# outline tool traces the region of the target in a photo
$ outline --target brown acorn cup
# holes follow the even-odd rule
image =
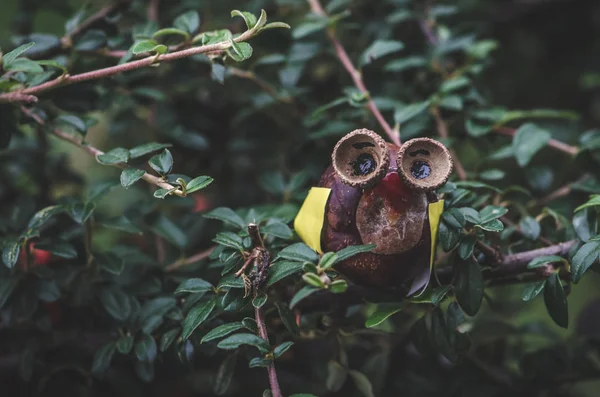
[[[356,188],[365,188],[373,185],[380,181],[386,174],[390,160],[387,145],[384,139],[373,131],[366,129],[357,129],[346,135],[338,141],[332,153],[332,164],[336,173],[343,183]],[[360,169],[357,162],[362,159],[365,163],[364,168]]]
[[[453,162],[450,154],[447,148],[439,142],[429,138],[416,138],[403,143],[398,152],[398,170],[405,183],[412,188],[421,191],[431,191],[439,188],[444,185],[450,176],[453,170]]]

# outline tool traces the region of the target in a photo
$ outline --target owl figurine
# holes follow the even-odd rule
[[[335,269],[353,283],[366,287],[397,290],[406,296],[415,296],[426,289],[431,275],[438,228],[444,203],[434,191],[446,183],[453,170],[453,164],[449,151],[440,142],[427,138],[416,138],[405,142],[400,147],[384,141],[382,137],[371,130],[359,129],[347,134],[338,141],[332,152],[332,163],[322,175],[317,187],[312,187],[294,221],[295,230],[303,242],[319,253],[337,251],[349,246],[368,244],[375,244],[376,248],[369,252],[359,254],[336,264]]]

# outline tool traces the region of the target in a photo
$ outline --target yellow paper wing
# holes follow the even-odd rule
[[[417,279],[413,284],[415,287],[423,283],[424,283],[420,288],[420,292],[413,296],[417,298],[423,294],[427,289],[433,268],[434,261],[440,220],[444,209],[444,200],[440,200],[436,202],[428,204],[428,213],[430,229],[431,246],[430,261],[429,272],[423,275],[422,278]],[[412,295],[416,290],[411,289],[408,295]],[[413,300],[417,303],[418,303],[418,300]],[[427,280],[423,280],[426,276]]]
[[[440,219],[444,209],[444,200],[440,200],[436,202],[429,204],[428,209],[429,221],[430,225],[431,241],[431,249],[430,266],[430,270],[433,266],[433,264],[437,243],[437,239],[439,227]]]
[[[296,232],[303,241],[306,244],[318,253],[322,254],[321,241],[321,232],[323,227],[325,216],[325,210],[328,198],[332,190],[328,188],[312,187],[309,191],[307,196],[294,221],[294,227]]]

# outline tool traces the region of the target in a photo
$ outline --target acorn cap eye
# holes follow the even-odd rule
[[[389,155],[386,143],[381,136],[370,130],[364,129],[359,129],[351,132],[339,140],[334,149],[332,155],[332,161],[334,169],[339,178],[346,184],[355,187],[365,188],[374,184],[381,180],[387,172],[389,164]]]
[[[437,141],[427,138],[415,138],[402,144],[398,153],[398,171],[407,185],[417,190],[426,191],[434,190],[444,185],[450,176],[453,170],[453,162],[450,153],[444,145]]]

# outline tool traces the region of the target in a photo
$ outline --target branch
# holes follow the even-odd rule
[[[546,279],[548,271],[554,271],[544,267],[533,269],[526,269],[529,262],[539,256],[551,255],[566,256],[573,245],[577,243],[577,239],[542,248],[514,254],[496,256],[490,255],[491,260],[488,264],[493,269],[483,272],[483,277],[490,282],[490,285],[514,284],[515,282],[539,280],[541,276]],[[340,310],[352,305],[366,303],[389,302],[394,299],[401,300],[406,298],[403,294],[399,295],[391,290],[363,287],[352,283],[344,294],[335,294],[326,290],[319,291],[300,301],[295,308],[303,312],[326,312]],[[453,266],[447,266],[436,270],[436,278],[442,280],[442,284],[448,284],[452,282]],[[524,273],[532,273],[529,277]]]
[[[592,178],[592,174],[585,174],[575,182],[571,182],[559,188],[553,192],[542,198],[537,201],[536,204],[543,206],[555,200],[566,196],[571,193],[572,189],[572,185],[576,183],[581,183]]]
[[[94,14],[92,15],[79,25],[77,26],[61,39],[61,43],[69,48],[72,44],[72,38],[81,34],[88,30],[92,26],[97,22],[103,19],[117,10],[131,2],[131,0],[118,0],[111,4],[107,5]]]
[[[555,149],[568,154],[575,156],[579,151],[578,147],[566,144],[555,139],[550,139],[547,144],[549,146]],[[494,131],[501,134],[513,137],[516,135],[516,130],[508,127],[499,126],[499,127],[494,128]]]
[[[363,94],[368,98],[367,107],[378,121],[380,125],[393,143],[399,147],[401,144],[400,133],[392,129],[383,116],[372,99],[363,81],[362,76],[360,71],[356,69],[346,51],[338,39],[337,39],[333,28],[329,27],[327,30],[327,34],[335,49],[338,58],[351,77],[355,85],[359,90]],[[313,13],[323,17],[327,17],[327,13],[323,8],[318,0],[307,0]]]
[[[187,258],[182,259],[175,262],[166,267],[165,270],[167,272],[172,272],[177,270],[188,265],[195,263],[208,257],[212,252],[215,248],[215,246]]]
[[[97,161],[97,157],[105,153],[104,152],[88,144],[81,142],[75,137],[59,129],[53,129],[53,135],[78,147],[94,157]],[[175,187],[160,178],[147,173],[144,173],[141,179],[149,183],[168,190],[174,189]],[[28,109],[21,105],[21,110],[29,117],[42,126],[47,125],[44,120],[29,109]],[[186,197],[185,193],[178,188],[171,193],[181,197]],[[120,164],[115,164],[114,166],[121,169],[131,168],[127,165],[122,163]]]
[[[151,66],[164,61],[170,61],[215,51],[220,51],[228,49],[232,45],[227,41],[219,43],[190,48],[170,53],[153,55],[139,60],[75,75],[66,74],[40,85],[4,94],[0,94],[0,103],[12,102],[16,102],[15,94],[24,95],[36,95],[55,88],[90,80],[113,76],[121,73]],[[257,31],[253,30],[248,30],[232,40],[235,42],[243,42],[257,35]]]
[[[248,230],[253,246],[253,254],[256,253],[261,256],[259,250],[265,250],[264,243],[257,224],[251,222],[248,226]],[[273,359],[267,368],[271,392],[273,397],[283,397],[279,384],[274,362],[274,356]],[[255,318],[260,337],[270,344],[267,329],[265,323],[265,319],[263,307],[255,307]],[[263,263],[261,267],[266,266],[263,268],[268,270],[270,264],[270,258],[266,259],[269,263]],[[258,293],[257,288],[253,288],[254,292],[254,297],[256,297]],[[261,269],[257,269],[258,274],[254,277],[260,277]]]

